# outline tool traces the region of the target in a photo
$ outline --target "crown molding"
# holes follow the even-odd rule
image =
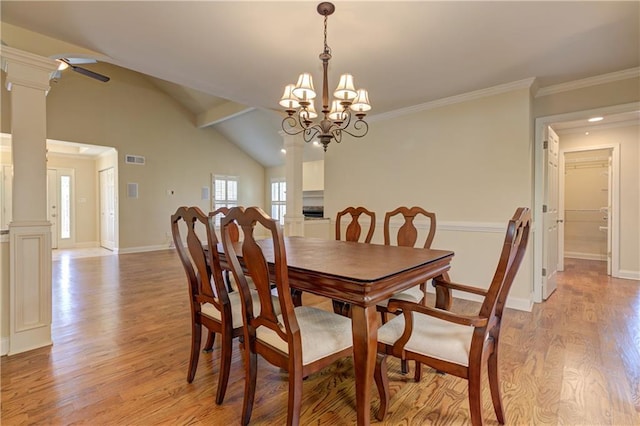
[[[499,85],[462,94],[444,98],[396,110],[370,116],[367,121],[371,122],[390,119],[412,114],[419,112],[438,108],[459,103],[466,102],[521,89],[530,89],[535,82],[535,78],[524,79]]]
[[[541,97],[564,92],[592,86],[640,77],[640,67],[637,67],[624,70],[586,78],[565,83],[540,88],[535,95],[535,97]]]

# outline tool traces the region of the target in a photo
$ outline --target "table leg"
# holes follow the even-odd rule
[[[370,425],[371,395],[370,391],[372,386],[375,366],[377,346],[377,332],[378,324],[375,306],[365,307],[354,305],[351,306],[352,321],[353,345],[353,354],[355,373],[357,419],[357,425]]]

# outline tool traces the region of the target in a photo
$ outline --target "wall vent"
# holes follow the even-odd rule
[[[133,155],[125,155],[125,163],[128,164],[144,165],[145,163],[145,157],[141,156]]]

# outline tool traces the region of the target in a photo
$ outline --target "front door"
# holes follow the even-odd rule
[[[558,137],[551,127],[547,126],[544,141],[545,146],[544,151],[544,189],[543,212],[543,271],[542,275],[543,285],[543,298],[546,299],[555,291],[557,284],[556,280],[558,268],[558,230],[559,216],[558,205],[559,141]]]
[[[51,224],[51,245],[52,249],[58,249],[58,223],[59,219],[58,208],[58,190],[57,171],[54,169],[48,169],[47,174],[47,199],[48,219]]]

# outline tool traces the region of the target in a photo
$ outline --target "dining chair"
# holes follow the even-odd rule
[[[234,286],[231,277],[231,273],[230,269],[223,268],[223,277],[225,282],[227,286],[228,291],[234,291]],[[229,226],[229,231],[231,240],[235,242],[239,241],[240,237],[239,229],[236,224],[232,222]],[[222,217],[228,213],[229,209],[228,207],[221,207],[212,212],[213,217],[219,215]]]
[[[363,207],[348,207],[337,213],[335,228],[335,239],[352,242],[359,242],[362,235],[363,226],[367,230],[363,243],[370,243],[373,237],[376,223],[375,218],[375,212],[369,210]],[[332,301],[334,312],[344,316],[350,316],[350,304],[336,300]],[[350,217],[350,221],[346,226],[344,240],[342,237],[343,218],[345,223]]]
[[[244,426],[249,423],[255,398],[258,354],[273,365],[288,371],[288,402],[287,425],[298,425],[300,420],[303,378],[325,367],[338,359],[352,354],[352,339],[351,322],[348,318],[317,308],[306,306],[294,306],[290,291],[285,247],[283,233],[278,221],[271,218],[258,207],[243,208],[235,207],[222,219],[222,240],[225,253],[241,292],[243,301],[244,339],[240,346],[244,349],[245,377],[245,388],[241,422]],[[250,302],[243,266],[252,277],[259,295],[262,309],[259,313]],[[234,220],[243,231],[243,242],[234,244],[229,234],[228,224]],[[266,230],[270,238],[258,242],[253,232],[257,224]],[[277,291],[280,314],[271,297],[273,282]],[[267,262],[267,252],[273,256],[273,276],[270,275],[270,268]]]
[[[337,213],[335,232],[335,240],[341,240],[342,220],[345,219],[351,218],[351,220],[346,227],[344,241],[359,242],[362,232],[362,226],[360,222],[361,217],[369,217],[368,229],[363,243],[370,243],[374,233],[376,223],[375,222],[375,212],[370,211],[363,207],[347,207],[347,208]]]
[[[482,296],[483,301],[477,315],[462,315],[437,307],[433,308],[403,300],[391,300],[388,305],[389,311],[403,312],[378,329],[378,354],[374,378],[380,395],[380,407],[377,417],[380,421],[385,417],[390,396],[386,362],[386,356],[391,355],[417,361],[415,380],[419,381],[421,377],[421,364],[426,364],[438,371],[451,374],[468,380],[468,394],[471,422],[475,426],[482,425],[481,374],[485,362],[495,415],[500,424],[504,424],[504,415],[501,398],[498,365],[500,325],[507,296],[525,253],[530,229],[531,216],[529,208],[518,208],[509,223],[496,270],[488,289],[484,289],[451,282],[445,279],[434,279],[434,285],[445,291],[456,290]]]
[[[417,217],[423,217],[429,221],[429,227],[422,248],[430,248],[434,238],[436,229],[436,214],[419,207],[413,207],[409,208],[403,206],[396,209],[385,214],[384,227],[384,245],[391,245],[394,243],[398,246],[415,247],[418,237],[418,230],[414,222]],[[389,298],[377,304],[377,310],[381,313],[383,325],[387,321],[388,303],[391,298],[403,300],[418,303],[424,303],[426,300],[426,282],[408,289],[394,294]],[[394,234],[394,242],[392,239],[391,220],[397,216],[402,216],[403,223]]]
[[[242,336],[242,321],[240,297],[238,291],[229,293],[223,279],[217,247],[218,242],[215,232],[215,213],[207,215],[197,207],[179,207],[171,217],[171,226],[174,244],[186,273],[188,281],[192,330],[191,349],[187,376],[187,380],[190,384],[195,376],[199,359],[203,326],[208,330],[208,337],[204,347],[204,352],[212,352],[216,333],[221,335],[219,376],[215,403],[222,404],[225,394],[230,370],[233,338]],[[184,242],[181,234],[182,222],[186,227],[186,237]],[[251,295],[255,303],[260,304],[255,290]],[[201,236],[206,236],[206,244],[202,241]]]

